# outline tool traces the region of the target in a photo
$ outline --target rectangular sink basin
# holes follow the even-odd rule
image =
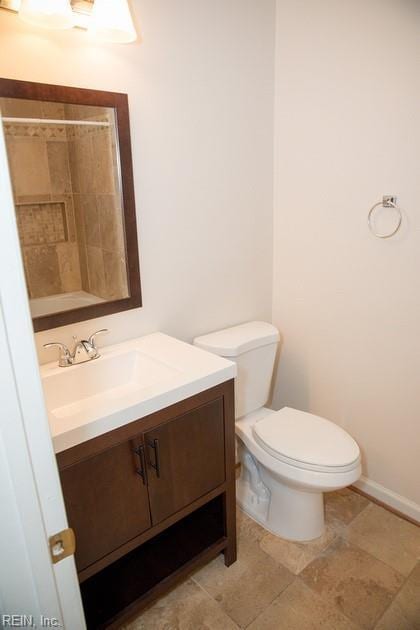
[[[112,354],[106,354],[99,360],[95,360],[66,369],[47,376],[43,379],[45,396],[48,401],[48,405],[55,417],[60,418],[72,416],[80,412],[88,412],[96,413],[104,406],[118,408],[122,400],[133,395],[137,396],[155,384],[179,375],[179,371],[139,352],[135,349],[124,352]]]
[[[232,378],[236,375],[236,365],[222,358],[161,333],[150,335],[101,349],[101,358],[61,369],[56,362],[41,366],[41,375],[55,451],[59,452],[135,420]]]

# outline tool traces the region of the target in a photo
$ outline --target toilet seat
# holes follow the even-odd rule
[[[268,453],[276,459],[288,465],[307,470],[330,473],[351,471],[360,464],[360,451],[358,445],[348,433],[334,423],[315,415],[287,407],[278,411],[267,415],[255,422],[252,431],[255,441]]]

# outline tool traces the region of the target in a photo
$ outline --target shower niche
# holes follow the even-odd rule
[[[122,94],[0,79],[0,105],[14,196],[17,223],[29,301],[35,331],[51,328],[141,306],[140,279],[127,95]]]

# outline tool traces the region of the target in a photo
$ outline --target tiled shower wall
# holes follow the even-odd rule
[[[5,123],[5,132],[20,235],[27,286],[30,298],[36,298],[59,293],[76,291],[82,289],[78,246],[76,234],[72,189],[68,155],[66,129],[63,125],[28,125]],[[64,119],[64,108],[62,104],[44,103],[24,100],[0,99],[3,116],[49,118]]]
[[[117,299],[127,296],[125,248],[119,187],[117,176],[115,142],[109,127],[20,124],[6,123],[5,129],[27,285],[30,299],[55,294],[83,290],[105,299]],[[107,115],[105,109],[10,99],[0,99],[3,116],[82,120],[83,119],[105,120]]]
[[[73,196],[76,219],[77,236],[80,247],[80,251],[83,288],[105,299],[119,299],[128,295],[126,271],[125,249],[122,216],[121,199],[119,192],[118,169],[114,134],[106,127],[73,126],[68,128],[68,140],[70,169],[73,188]],[[65,105],[66,119],[77,120],[81,118],[106,121],[113,123],[112,113],[101,108],[85,107]]]

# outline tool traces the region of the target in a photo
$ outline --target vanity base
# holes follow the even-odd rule
[[[224,495],[221,494],[189,515],[84,582],[81,586],[82,595],[88,629],[111,628],[120,628],[121,624],[136,616],[149,604],[185,578],[192,572],[212,559],[222,552],[228,553],[228,541],[224,533]]]

